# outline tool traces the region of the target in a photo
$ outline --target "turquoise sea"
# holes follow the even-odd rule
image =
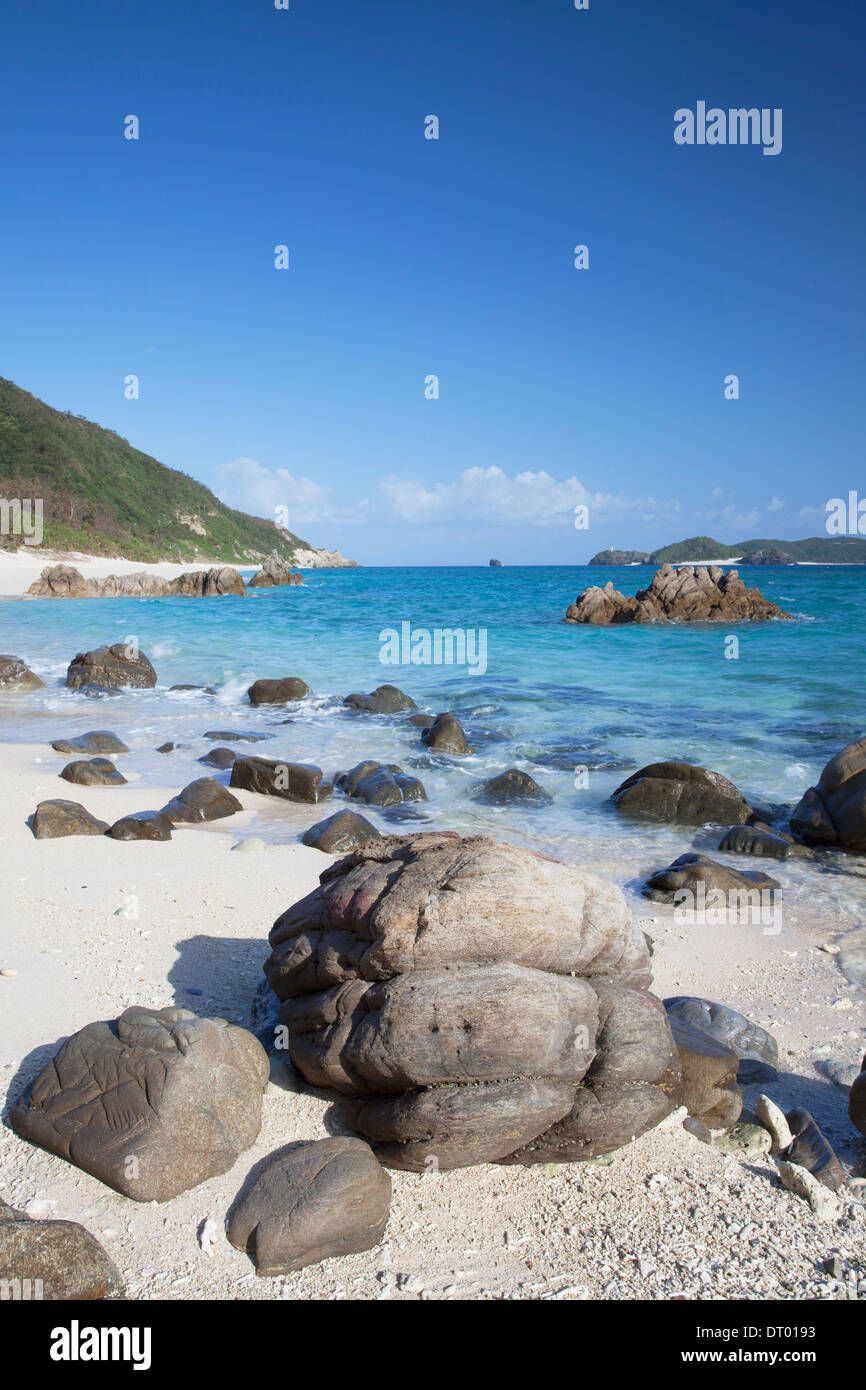
[[[651,568],[371,568],[306,572],[303,586],[250,592],[245,598],[194,599],[10,600],[0,603],[0,649],[23,656],[47,683],[47,691],[0,702],[0,738],[28,743],[94,728],[111,728],[131,743],[144,781],[183,783],[205,772],[194,760],[211,745],[200,736],[210,728],[251,728],[273,735],[258,751],[278,758],[318,763],[329,775],[368,757],[399,763],[424,780],[430,800],[410,810],[420,823],[464,830],[485,828],[575,862],[595,863],[624,883],[689,848],[716,849],[719,831],[627,824],[608,804],[609,794],[629,772],[653,760],[681,759],[723,771],[750,797],[777,807],[794,805],[835,751],[864,733],[866,722],[865,568],[811,566],[746,570],[743,578],[796,617],[793,623],[676,625],[595,629],[563,623],[564,611],[584,587],[609,580],[628,593],[650,582]],[[431,714],[449,708],[465,724],[474,752],[465,760],[429,755],[405,716],[351,715],[340,706],[343,695],[387,682],[400,686]],[[135,637],[160,677],[157,688],[96,701],[64,689],[65,667],[76,652]],[[462,629],[486,634],[486,670],[429,664],[382,665],[382,632],[407,622],[413,630]],[[536,809],[490,808],[472,799],[480,781],[514,765],[531,773],[552,799]],[[302,706],[250,708],[244,693],[253,679],[300,675],[314,692]],[[846,915],[864,910],[847,873],[841,895],[833,872],[784,866]],[[168,686],[184,682],[215,686],[217,695],[168,693]],[[189,746],[167,760],[153,749],[169,738]],[[739,639],[738,659],[725,658],[731,635]],[[276,807],[267,833],[280,834]]]

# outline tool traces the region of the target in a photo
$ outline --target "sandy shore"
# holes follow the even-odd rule
[[[24,594],[31,584],[39,578],[44,567],[56,564],[68,564],[79,570],[85,579],[103,578],[110,574],[121,575],[143,571],[170,580],[190,571],[227,563],[216,560],[188,561],[181,564],[166,562],[146,562],[113,557],[94,556],[71,552],[39,550],[23,545],[15,552],[0,550],[0,597],[15,597]]]
[[[19,1140],[5,1122],[0,1131],[0,1195],[16,1206],[85,1223],[124,1272],[132,1298],[590,1298],[849,1297],[866,1294],[866,1210],[859,1187],[846,1189],[838,1221],[822,1224],[802,1200],[781,1189],[771,1160],[741,1160],[699,1143],[675,1123],[646,1135],[605,1163],[517,1169],[492,1165],[438,1175],[392,1174],[394,1197],[385,1243],[374,1251],[312,1267],[283,1279],[257,1279],[248,1259],[220,1237],[211,1258],[198,1249],[197,1229],[210,1216],[222,1231],[224,1216],[253,1165],[287,1142],[343,1131],[341,1106],[291,1079],[277,1064],[265,1098],[262,1132],[230,1172],[161,1206],[132,1203],[77,1169]],[[245,812],[205,827],[179,827],[171,843],[121,843],[98,837],[35,841],[25,822],[40,798],[78,799],[103,819],[161,805],[179,786],[144,786],[136,777],[136,749],[117,760],[130,784],[119,788],[71,787],[56,776],[67,759],[46,746],[0,745],[4,793],[0,806],[0,839],[5,867],[0,967],[17,973],[0,978],[0,1065],[6,1090],[16,1094],[50,1057],[60,1040],[91,1020],[114,1017],[132,1002],[155,1007],[175,1003],[247,1025],[274,917],[315,885],[327,857],[297,844],[297,832],[321,816],[321,808],[284,806],[241,791]],[[781,1105],[810,1107],[852,1174],[863,1173],[864,1145],[847,1119],[847,1092],[824,1079],[816,1065],[824,1057],[858,1062],[864,1047],[862,1001],[821,946],[833,941],[833,924],[809,917],[808,906],[787,905],[784,931],[771,938],[752,928],[691,927],[673,920],[672,910],[631,899],[655,945],[656,993],[696,993],[731,1004],[774,1031],[785,1073],[765,1088]],[[257,853],[235,853],[231,847],[263,814],[284,816],[285,841]],[[833,1278],[823,1264],[835,1257],[840,1263]],[[747,1105],[762,1087],[746,1089]]]

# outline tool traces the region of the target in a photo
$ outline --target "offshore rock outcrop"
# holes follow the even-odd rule
[[[621,1146],[661,1121],[674,1106],[681,1066],[662,1003],[650,993],[649,951],[619,889],[596,876],[486,837],[461,838],[448,832],[385,837],[354,851],[322,872],[319,888],[286,911],[273,926],[265,974],[279,1001],[293,1062],[309,1082],[357,1099],[352,1126],[373,1145],[381,1161],[392,1167],[425,1172],[433,1159],[440,1170],[493,1161],[520,1163],[588,1159]]]
[[[248,581],[248,588],[265,588],[282,586],[286,585],[295,586],[303,584],[303,578],[300,573],[292,571],[291,566],[274,551],[263,561],[261,569]]]
[[[684,566],[678,569],[666,563],[657,571],[648,587],[629,597],[614,589],[612,582],[586,589],[566,611],[566,622],[599,625],[618,625],[628,623],[720,621],[725,622],[766,620],[771,618],[792,619],[791,615],[763,597],[757,589],[748,589],[735,570],[726,572],[717,566]]]

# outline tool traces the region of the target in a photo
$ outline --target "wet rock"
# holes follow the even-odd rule
[[[849,1099],[849,1116],[853,1125],[866,1138],[866,1056],[864,1056],[861,1072],[852,1084]]]
[[[528,774],[516,768],[512,768],[505,772],[486,781],[477,788],[475,793],[478,797],[496,804],[507,804],[518,801],[530,801],[541,802],[549,799],[535,780]]]
[[[410,726],[422,729],[428,729],[432,727],[435,722],[434,717],[428,714],[421,713],[417,713],[409,716],[407,722]]]
[[[710,911],[717,909],[736,911],[741,908],[745,914],[751,908],[760,913],[761,908],[772,904],[774,891],[780,886],[776,879],[756,871],[736,871],[701,854],[687,853],[677,859],[666,869],[650,876],[643,889],[643,895],[651,900]]]
[[[119,643],[84,653],[76,654],[69,666],[66,679],[67,687],[75,689],[96,685],[103,689],[140,688],[153,688],[157,682],[156,672],[145,654],[132,646]]]
[[[463,728],[455,716],[447,712],[437,715],[432,725],[422,730],[421,737],[422,741],[431,751],[458,756],[468,754],[469,749]]]
[[[232,765],[238,756],[233,749],[225,747],[217,747],[197,759],[199,763],[219,769],[224,770]]]
[[[78,693],[86,698],[99,699],[112,697],[119,697],[121,694],[121,690],[117,688],[106,687],[98,684],[88,683],[78,687]]]
[[[272,738],[273,734],[251,732],[249,731],[214,730],[205,732],[203,737],[217,742],[259,742]]]
[[[735,569],[725,572],[718,566],[679,566],[664,564],[655,574],[649,586],[632,597],[616,591],[610,581],[604,587],[592,586],[582,592],[566,612],[566,622],[602,625],[660,622],[730,622],[766,620],[772,618],[790,620],[793,616],[763,597],[758,590],[747,588]]]
[[[57,752],[114,755],[128,753],[129,749],[116,735],[108,731],[91,731],[71,739],[57,739],[49,745]]]
[[[675,996],[664,1000],[669,1017],[675,1017],[684,1024],[706,1034],[724,1047],[735,1053],[739,1061],[737,1080],[743,1084],[777,1079],[778,1045],[770,1033],[730,1007],[697,997]]]
[[[791,828],[794,834],[808,845],[830,846],[857,852],[866,851],[866,737],[845,747],[825,765],[817,784],[806,792],[791,817]]]
[[[712,1129],[728,1128],[739,1119],[742,1108],[742,1095],[736,1082],[738,1059],[735,1053],[705,1033],[688,1026],[673,1015],[667,1015],[681,1064],[681,1079],[675,1091],[676,1104],[685,1106],[689,1114]]]
[[[181,792],[162,808],[162,814],[174,824],[183,823],[200,823],[230,816],[243,809],[242,803],[214,778],[207,777],[196,780],[184,787]]]
[[[23,693],[45,688],[44,682],[19,658],[6,654],[0,656],[0,694]]]
[[[392,1182],[366,1143],[356,1139],[336,1137],[296,1144],[273,1155],[250,1189],[241,1196],[231,1213],[228,1226],[228,1239],[235,1247],[251,1254],[259,1276],[282,1275],[328,1259],[370,1250],[381,1242],[389,1215]]]
[[[211,686],[205,686],[197,684],[189,684],[185,683],[172,685],[169,689],[169,693],[174,692],[178,692],[201,691],[208,695],[215,695],[217,692],[215,688]]]
[[[381,838],[380,833],[367,819],[347,809],[343,809],[330,817],[310,827],[301,838],[305,845],[319,849],[326,853],[344,853]]]
[[[393,806],[405,801],[427,800],[426,792],[421,781],[404,773],[400,766],[393,764],[385,765],[368,759],[335,778],[335,785],[350,797],[362,800],[370,805]]]
[[[393,685],[385,684],[368,694],[354,693],[345,697],[343,704],[352,709],[366,712],[386,714],[396,713],[409,709],[413,710],[417,708],[415,701]]]
[[[798,1108],[788,1113],[786,1118],[793,1137],[792,1143],[782,1156],[787,1162],[796,1164],[808,1170],[823,1185],[835,1192],[845,1183],[845,1173],[832,1147],[810,1113]]]
[[[256,793],[274,796],[291,801],[317,803],[331,794],[332,786],[322,783],[322,770],[316,766],[284,762],[249,756],[237,758],[232,765],[230,785]]]
[[[122,785],[127,783],[127,779],[120,773],[109,759],[98,757],[97,758],[73,761],[65,766],[58,775],[63,779],[74,784],[96,786]]]
[[[362,1100],[353,1122],[390,1166],[425,1171],[432,1157],[441,1169],[491,1161],[528,1163],[588,1160],[630,1141],[670,1112],[681,1069],[663,1005],[643,988],[649,983],[649,952],[619,890],[593,875],[480,836],[463,840],[449,832],[385,837],[352,852],[323,871],[320,887],[275,922],[265,976],[279,1000],[293,1063],[309,1082]]]
[[[751,809],[735,785],[722,775],[701,767],[674,761],[648,765],[625,780],[613,793],[611,799],[618,810],[626,814],[688,824],[720,823],[745,824],[752,816]]]
[[[72,801],[54,799],[40,802],[34,812],[32,829],[34,837],[38,839],[59,838],[74,835],[103,835],[108,829],[108,824],[95,817],[80,804]]]
[[[167,754],[175,750],[178,745],[171,741],[162,744],[155,749],[156,752],[162,754]]]
[[[10,1107],[10,1121],[17,1135],[69,1161],[134,1201],[165,1201],[229,1169],[259,1133],[263,1089],[268,1077],[267,1055],[252,1034],[219,1018],[204,1019],[182,1008],[151,1009],[128,1008],[114,1023],[94,1022],[67,1039],[24,1097]]]
[[[248,689],[248,697],[252,705],[275,704],[282,704],[303,699],[310,694],[310,687],[303,681],[293,676],[277,679],[259,679]]]
[[[172,837],[172,822],[163,812],[150,810],[126,815],[114,823],[107,831],[108,836],[116,840],[125,841],[141,840],[150,841],[169,841]]]
[[[123,1280],[118,1270],[98,1241],[82,1226],[72,1221],[34,1219],[0,1200],[0,1279],[10,1286],[12,1300],[90,1301],[123,1297]]]
[[[719,851],[723,852],[773,858],[781,860],[791,857],[808,857],[810,852],[806,847],[795,842],[792,837],[780,833],[749,826],[732,826],[725,835],[719,845]]]

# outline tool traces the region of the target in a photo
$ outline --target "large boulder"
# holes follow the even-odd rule
[[[774,891],[780,887],[778,880],[758,871],[739,871],[725,866],[702,854],[690,852],[680,856],[665,869],[654,874],[648,879],[643,889],[643,895],[655,901],[700,908],[723,902],[731,909],[755,907],[759,908],[767,902],[772,903]]]
[[[770,618],[791,619],[791,615],[763,597],[757,589],[748,589],[740,579],[736,570],[724,571],[719,566],[683,566],[679,568],[665,563],[655,574],[649,586],[632,597],[616,591],[610,581],[604,587],[592,586],[581,593],[566,613],[566,622],[600,625],[675,621],[684,622],[712,621],[725,622],[765,620]]]
[[[352,853],[322,872],[320,887],[285,912],[274,925],[265,976],[280,1002],[280,1019],[288,1028],[291,1059],[309,1082],[361,1100],[353,1126],[371,1141],[387,1165],[418,1171],[505,1160],[522,1163],[590,1158],[627,1142],[669,1114],[680,1067],[664,1008],[651,994],[648,948],[618,888],[591,874],[487,838],[428,833],[385,837]]]
[[[849,1098],[849,1116],[852,1123],[865,1138],[866,1136],[866,1056],[864,1056],[860,1073],[852,1083]]]
[[[110,575],[104,578],[91,581],[94,591],[94,596],[103,597],[169,597],[172,591],[169,582],[160,576],[143,570],[131,573],[119,575]]]
[[[389,714],[417,708],[415,701],[393,685],[385,684],[370,693],[353,693],[344,698],[343,704],[351,709],[365,712]]]
[[[27,597],[73,598],[84,598],[96,596],[97,589],[93,582],[85,579],[77,568],[63,564],[58,564],[53,566],[46,566],[41,572],[40,578],[32,583],[26,592]]]
[[[252,1256],[259,1276],[282,1275],[328,1259],[370,1250],[381,1242],[388,1219],[391,1194],[391,1180],[367,1144],[357,1138],[337,1137],[299,1143],[273,1155],[248,1191],[243,1194],[231,1212],[227,1230],[229,1242]]]
[[[51,743],[52,750],[63,753],[77,753],[108,755],[128,753],[129,749],[116,735],[108,731],[92,731],[70,739],[58,738]]]
[[[76,785],[125,785],[127,780],[108,758],[98,757],[97,758],[77,760],[66,765],[58,775],[63,779]]]
[[[0,655],[0,694],[23,693],[45,688],[44,683],[23,661],[16,657],[9,655]]]
[[[470,752],[463,728],[455,716],[447,712],[437,715],[432,725],[422,730],[421,738],[425,745],[432,751],[454,755],[464,755]]]
[[[488,780],[476,788],[475,795],[481,799],[496,804],[509,804],[513,802],[541,802],[550,799],[530,774],[513,768]]]
[[[246,585],[237,570],[228,566],[218,566],[207,570],[187,572],[170,581],[168,586],[171,596],[198,597],[223,596],[227,595],[242,596],[246,594]]]
[[[843,748],[824,768],[817,784],[805,793],[791,818],[791,830],[806,844],[816,846],[830,846],[858,852],[866,851],[866,737]]]
[[[32,830],[35,839],[58,838],[76,835],[103,835],[109,830],[108,824],[95,817],[80,803],[59,799],[41,801],[37,806],[33,816]]]
[[[67,687],[78,689],[91,684],[106,689],[118,689],[126,687],[143,688],[153,688],[157,682],[156,672],[145,654],[133,646],[119,643],[75,655],[69,666],[66,679]]]
[[[133,1006],[112,1023],[93,1022],[65,1041],[22,1099],[10,1106],[10,1122],[18,1135],[71,1162],[134,1201],[164,1201],[228,1170],[259,1134],[263,1090],[269,1074],[267,1055],[252,1034],[219,1018],[204,1019],[183,1008],[152,1009]]]
[[[676,1105],[685,1107],[690,1115],[711,1129],[725,1129],[737,1122],[742,1110],[742,1094],[736,1081],[739,1059],[733,1050],[705,1032],[692,1027],[673,1012],[667,1015],[681,1064],[680,1080],[675,1090]]]
[[[116,1266],[93,1235],[78,1223],[66,1220],[37,1220],[0,1200],[0,1280],[9,1291],[4,1296],[14,1300],[77,1301],[123,1298],[123,1280]]]
[[[295,677],[286,677],[277,679],[259,679],[248,689],[248,697],[252,705],[273,704],[283,704],[303,699],[310,694],[310,687],[302,680]]]
[[[385,765],[371,760],[366,760],[348,771],[335,777],[335,785],[349,797],[362,800],[370,805],[393,806],[405,801],[427,800],[426,792],[421,781],[408,775],[396,764]]]
[[[687,824],[703,824],[709,822],[745,825],[754,815],[739,789],[723,775],[702,767],[676,761],[648,765],[631,775],[612,793],[611,800],[620,812],[631,815]]]
[[[243,810],[242,803],[215,778],[205,777],[196,780],[186,786],[162,808],[161,814],[174,824],[183,823],[195,824],[226,817]]]
[[[297,764],[249,756],[236,758],[232,765],[230,782],[231,786],[265,795],[275,796],[292,801],[316,803],[330,795],[332,791],[331,784],[322,784],[322,770],[314,765]]]
[[[303,576],[298,572],[293,572],[289,564],[274,551],[263,561],[261,569],[248,581],[248,588],[263,588],[288,585],[295,586],[303,584]]]

